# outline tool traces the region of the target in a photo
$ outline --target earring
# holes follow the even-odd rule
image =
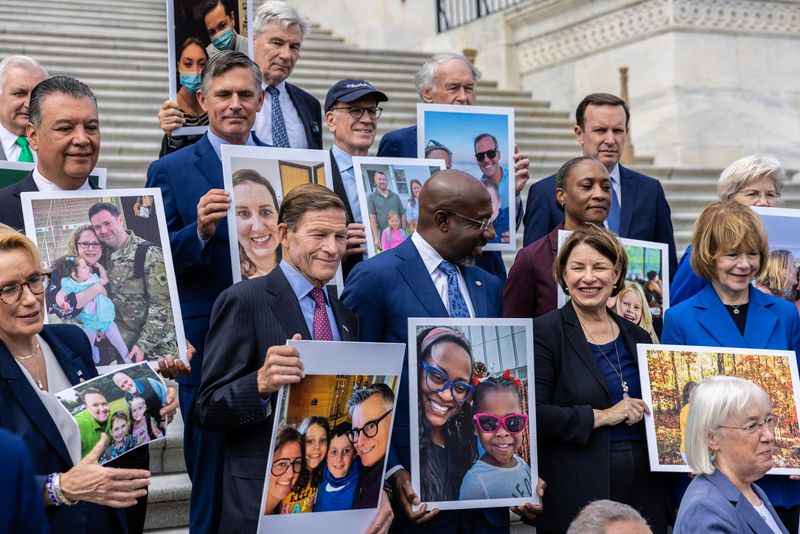
[[[717,455],[716,451],[713,451],[713,449],[709,455],[709,461],[713,463],[715,460]]]

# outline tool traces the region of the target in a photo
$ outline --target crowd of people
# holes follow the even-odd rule
[[[797,268],[789,251],[769,251],[767,233],[750,206],[778,204],[785,176],[775,158],[750,155],[731,164],[719,178],[719,197],[698,218],[691,246],[678,264],[669,205],[660,182],[619,164],[631,118],[627,103],[613,95],[594,92],[578,103],[574,131],[581,155],[530,186],[524,211],[520,195],[530,178],[528,155],[516,152],[506,168],[497,164],[500,148],[490,135],[475,140],[476,159],[484,171],[484,181],[448,167],[415,186],[406,207],[387,191],[378,173],[368,221],[361,219],[352,160],[372,150],[385,94],[366,80],[348,79],[333,83],[323,104],[289,81],[309,25],[290,4],[269,0],[256,10],[252,26],[254,60],[239,51],[244,38],[233,31],[225,0],[213,0],[204,12],[210,36],[190,39],[178,48],[179,91],[157,114],[165,135],[160,156],[147,169],[146,186],[161,189],[191,364],[161,358],[157,370],[180,384],[162,392],[158,410],[143,390],[118,377],[130,405],[129,416],[114,417],[99,397],[86,404],[97,440],[86,444],[53,395],[95,376],[103,355],[87,335],[109,339],[117,362],[141,361],[145,343],[164,341],[156,331],[148,341],[130,341],[120,321],[111,269],[118,254],[136,243],[112,204],[93,206],[86,225],[75,229],[69,253],[51,272],[43,271],[39,250],[22,233],[20,192],[86,190],[101,148],[101,125],[93,92],[74,77],[50,76],[35,59],[13,55],[0,62],[0,156],[35,164],[25,179],[0,191],[0,439],[0,461],[9,477],[0,486],[0,529],[83,533],[142,532],[150,480],[147,445],[120,456],[125,440],[149,438],[162,430],[181,402],[186,470],[192,482],[189,526],[192,532],[254,532],[262,514],[378,507],[370,532],[509,532],[509,509],[430,510],[423,501],[514,494],[532,501],[511,511],[540,532],[665,532],[671,523],[675,532],[798,532],[800,482],[770,474],[774,433],[780,423],[767,394],[755,384],[728,376],[700,382],[680,426],[686,428],[684,452],[695,478],[650,472],[643,419],[652,409],[642,399],[636,347],[640,342],[800,351],[800,315],[796,306]],[[355,391],[348,426],[331,428],[325,418],[281,428],[274,442],[274,462],[267,466],[278,389],[304,379],[302,356],[286,339],[407,343],[409,317],[534,318],[536,419],[528,421],[513,381],[496,378],[457,391],[451,380],[471,384],[471,348],[455,331],[425,332],[419,340],[418,384],[428,383],[428,401],[411,407],[406,364],[392,417],[385,391]],[[233,177],[243,282],[232,284],[227,216],[232,194],[224,189],[220,147],[225,144],[322,149],[322,125],[331,130],[332,189],[307,183],[285,193],[280,204],[264,177],[244,170]],[[465,57],[445,52],[426,61],[414,80],[423,103],[475,105],[478,73]],[[618,236],[667,244],[672,302],[663,315],[657,305],[662,273],[649,273],[643,287],[625,282],[628,257]],[[482,248],[500,237],[493,227],[502,217],[503,199],[514,197],[525,243],[507,276],[501,255]],[[528,425],[536,427],[539,481],[527,479],[514,448],[495,449],[487,439],[493,433],[517,434]],[[383,135],[379,156],[417,157],[416,125]],[[410,409],[420,414],[421,496],[410,484]],[[47,312],[81,317],[83,327],[42,323]],[[341,264],[346,281],[340,297],[326,288]],[[366,224],[383,253],[366,260]],[[178,136],[175,129],[196,123],[209,126],[203,135]],[[431,140],[425,155],[449,159],[449,149]],[[157,428],[142,427],[140,398]],[[560,286],[571,298],[558,310],[555,293]],[[267,472],[272,473],[265,506],[260,499]],[[146,302],[124,316],[145,318]],[[573,231],[559,249],[558,229]],[[653,313],[663,317],[663,330],[653,329]]]

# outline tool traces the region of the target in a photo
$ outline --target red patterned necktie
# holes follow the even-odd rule
[[[333,341],[332,331],[326,308],[326,302],[324,293],[321,289],[316,287],[311,290],[309,294],[315,302],[313,318],[313,336],[314,340],[327,341]]]

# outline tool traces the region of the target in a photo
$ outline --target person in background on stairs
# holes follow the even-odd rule
[[[35,152],[30,148],[26,134],[30,94],[34,87],[49,76],[46,71],[35,59],[21,55],[13,55],[7,57],[0,62],[0,160],[31,162],[35,161]]]

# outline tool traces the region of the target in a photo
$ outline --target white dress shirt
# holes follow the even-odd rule
[[[426,268],[443,303],[449,314],[448,285],[448,279],[446,274],[437,268],[444,259],[419,233],[414,232],[410,238],[417,249]],[[470,318],[475,318],[475,313],[471,301],[467,286],[462,274],[459,269],[458,276],[458,282],[459,288],[469,310]]]
[[[63,189],[42,175],[39,171],[37,166],[33,171],[32,176],[39,192],[63,191]],[[88,177],[80,187],[75,190],[92,190]]]
[[[286,81],[275,86],[279,91],[279,101],[289,142],[291,148],[307,149],[309,146],[306,138],[305,129],[298,112],[291,99],[286,88]],[[261,110],[257,113],[254,128],[256,136],[263,142],[273,146],[272,131],[272,95],[266,92],[266,84],[262,83],[265,98]]]
[[[18,136],[11,132],[1,125],[0,126],[0,145],[7,161],[18,161],[19,156],[22,149],[16,142],[18,138]],[[36,152],[31,148],[34,159],[36,162]]]
[[[620,166],[618,162],[610,173],[611,183],[612,181],[612,186],[617,196],[617,198],[621,209],[622,204],[621,185]]]

